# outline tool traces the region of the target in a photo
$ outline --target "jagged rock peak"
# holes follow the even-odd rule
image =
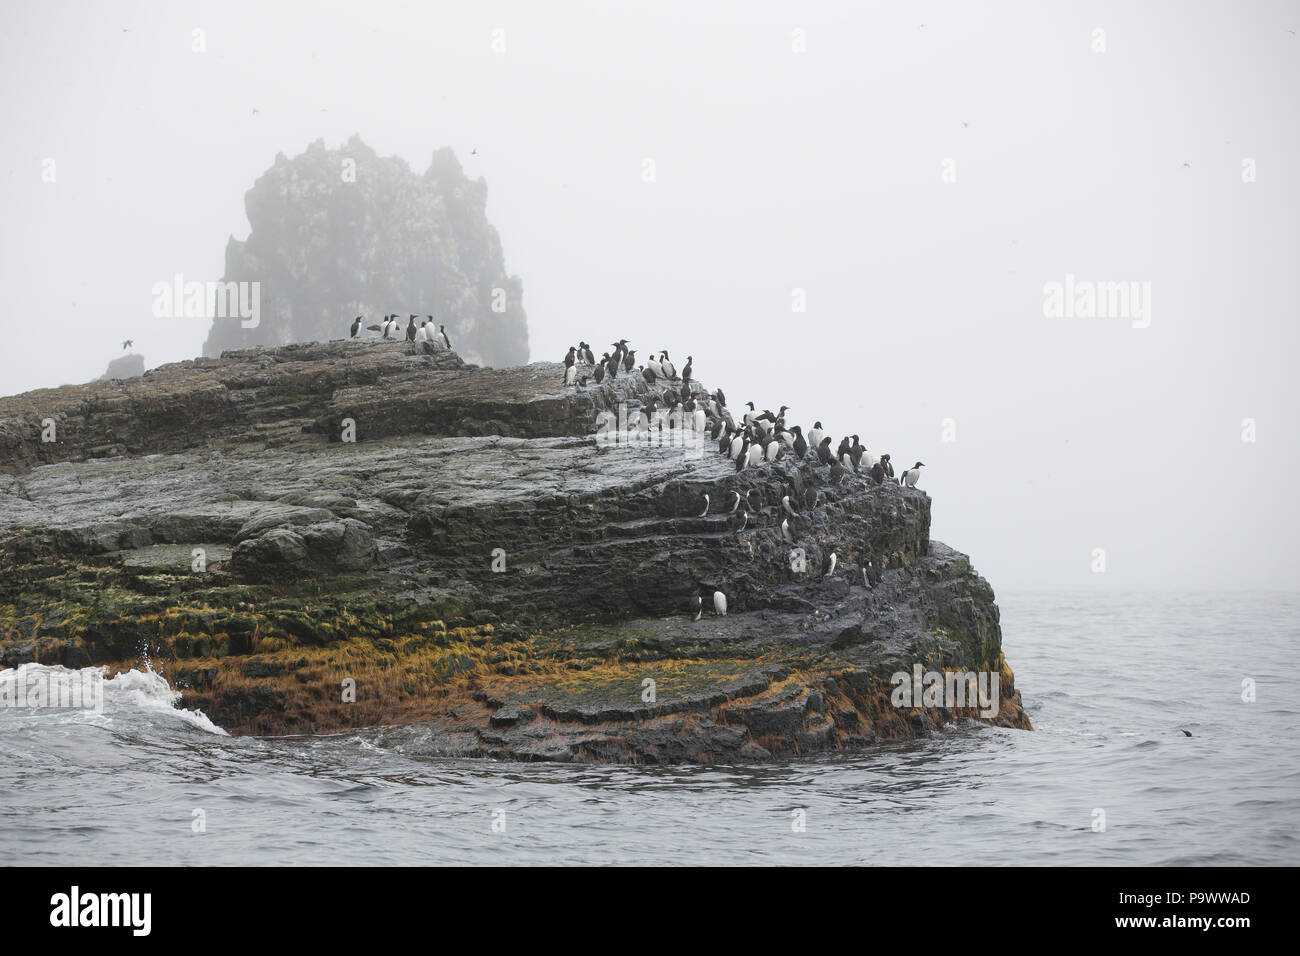
[[[507,274],[500,237],[486,217],[487,185],[482,178],[469,180],[450,146],[434,150],[427,171],[417,175],[401,157],[382,157],[355,135],[334,151],[319,138],[293,159],[280,153],[244,197],[251,230],[246,240],[228,239],[224,281],[260,282],[258,324],[245,329],[238,317],[215,319],[203,349],[205,356],[217,357],[223,350],[331,339],[344,334],[354,315],[363,314],[375,322],[386,313],[434,315],[436,323],[445,325],[460,354],[469,362],[500,367],[525,363],[528,358],[527,326],[520,278]]]

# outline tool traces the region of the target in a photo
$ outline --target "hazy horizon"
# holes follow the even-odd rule
[[[596,350],[623,336],[640,350],[693,356],[697,379],[725,391],[732,407],[789,405],[791,422],[823,421],[836,441],[847,431],[900,465],[926,461],[921,487],[933,496],[933,536],[968,555],[996,590],[1295,590],[1300,558],[1289,545],[1300,511],[1286,481],[1300,457],[1286,417],[1300,395],[1287,367],[1299,339],[1288,293],[1298,254],[1295,155],[1300,142],[1300,12],[1281,3],[995,4],[626,3],[549,10],[516,1],[442,10],[415,4],[36,4],[11,4],[0,66],[5,85],[0,193],[12,220],[0,244],[0,277],[17,295],[6,312],[0,395],[97,378],[129,338],[150,367],[199,355],[210,322],[152,318],[150,289],[160,280],[221,278],[227,238],[248,235],[243,196],[279,152],[293,157],[318,138],[334,149],[356,132],[372,148],[424,170],[434,150],[451,145],[470,178],[486,178],[489,220],[501,234],[507,270],[521,277],[533,361],[557,361],[581,338]],[[1080,281],[1150,283],[1149,316],[1049,319],[1043,288],[1073,275]],[[1093,573],[1093,549],[1105,548],[1106,573]],[[1243,419],[1253,419],[1258,439],[1243,442]]]

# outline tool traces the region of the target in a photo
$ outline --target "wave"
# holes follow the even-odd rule
[[[0,671],[0,721],[113,724],[139,716],[157,716],[176,720],[210,734],[228,736],[226,731],[215,724],[199,709],[190,710],[177,706],[182,695],[171,687],[164,676],[150,669],[122,671],[107,679],[107,667],[67,668],[62,666],[28,663]]]

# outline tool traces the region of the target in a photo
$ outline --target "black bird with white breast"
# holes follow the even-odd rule
[[[917,461],[913,467],[903,472],[899,479],[901,484],[909,488],[915,488],[921,474],[920,469],[924,466],[923,462]]]
[[[660,363],[665,378],[671,381],[677,377],[676,369],[672,362],[669,360],[667,350],[661,352]]]
[[[820,447],[824,433],[821,421],[816,421],[812,430],[809,432],[807,440],[810,447],[816,449]]]

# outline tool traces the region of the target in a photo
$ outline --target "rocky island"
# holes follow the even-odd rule
[[[334,341],[232,350],[155,369],[135,378],[48,389],[0,399],[0,666],[28,663],[158,669],[196,707],[232,733],[282,735],[377,727],[377,742],[412,754],[594,762],[720,763],[785,758],[930,734],[945,723],[971,719],[1030,729],[1003,648],[994,593],[965,556],[930,538],[931,499],[921,490],[848,477],[834,485],[813,458],[737,470],[706,440],[702,452],[644,441],[599,441],[600,415],[642,407],[648,385],[632,376],[566,389],[558,362],[484,369],[426,343]],[[1000,678],[1000,708],[896,706],[889,675],[919,666],[938,671],[989,671]],[[779,532],[781,497],[791,487],[810,502],[793,546]],[[721,505],[734,490],[764,505],[741,529]],[[702,589],[726,594],[729,613],[695,618],[693,599]],[[883,573],[872,589],[860,569],[870,555]],[[822,572],[831,549],[839,556],[836,574]]]

